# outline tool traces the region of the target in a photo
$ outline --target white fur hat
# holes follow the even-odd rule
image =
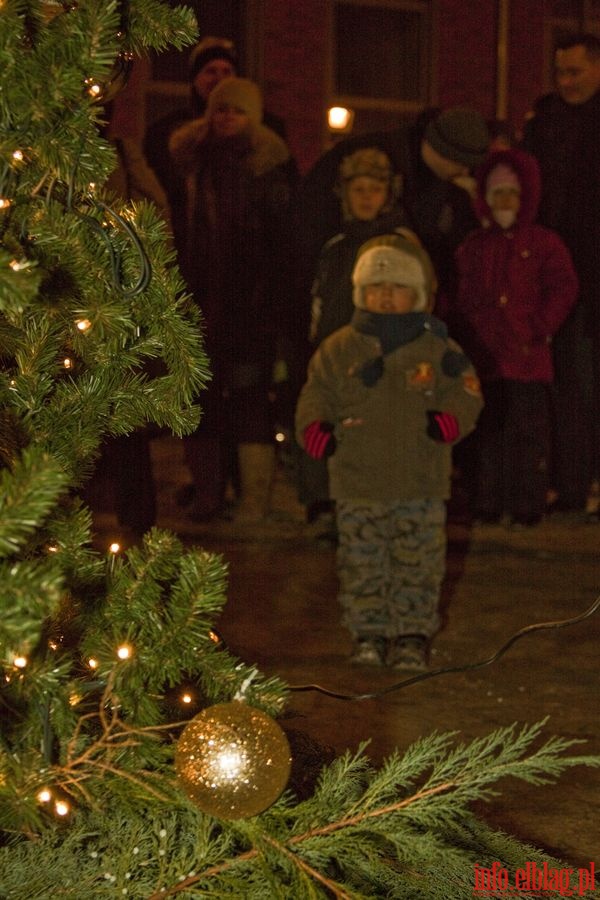
[[[359,251],[352,278],[354,287],[353,294],[354,305],[359,308],[365,308],[364,299],[364,286],[386,282],[411,288],[416,294],[414,311],[425,311],[428,307],[431,290],[431,282],[415,247],[408,242],[403,242],[406,247],[378,245],[366,248],[363,252]]]

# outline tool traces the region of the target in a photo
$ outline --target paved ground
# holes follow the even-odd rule
[[[175,490],[185,479],[179,443],[172,438],[153,441],[155,475],[159,490],[159,525],[178,531],[188,541],[222,553],[230,569],[229,598],[218,626],[231,649],[248,662],[256,662],[264,672],[279,674],[293,686],[313,682],[343,693],[375,692],[396,682],[399,675],[381,670],[356,669],[347,663],[351,639],[338,622],[334,549],[308,536],[284,469],[279,470],[275,501],[281,520],[265,535],[239,535],[228,525],[196,525],[185,522],[173,501]],[[513,722],[530,723],[549,717],[544,733],[585,740],[582,751],[600,753],[598,728],[600,612],[579,625],[533,633],[516,642],[496,664],[470,672],[437,677],[373,700],[345,702],[314,692],[293,692],[290,702],[291,724],[339,752],[369,739],[369,753],[376,761],[432,731],[457,731],[459,740],[467,740]],[[449,526],[448,570],[443,595],[445,626],[434,643],[432,665],[442,667],[486,659],[519,629],[536,622],[564,619],[585,611],[600,593],[600,525],[548,520],[532,530],[512,531],[502,526],[472,528],[455,516]],[[600,771],[578,766],[565,774],[556,785],[533,788],[507,779],[499,798],[478,811],[493,824],[580,866],[600,861]],[[115,524],[105,509],[95,517],[100,534],[109,536]]]

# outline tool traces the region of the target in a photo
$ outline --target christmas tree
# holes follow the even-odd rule
[[[219,556],[183,546],[175,535],[154,529],[124,555],[115,547],[105,554],[94,549],[91,515],[80,497],[105,438],[126,435],[149,422],[185,435],[199,422],[197,398],[210,376],[201,340],[201,319],[179,275],[164,221],[150,203],[122,203],[102,187],[117,163],[113,146],[102,137],[107,102],[125,80],[131,56],[191,42],[196,32],[190,12],[156,0],[117,4],[96,0],[4,0],[0,5],[0,113],[1,119],[0,246],[0,567],[0,827],[0,894],[3,898],[200,897],[471,897],[474,867],[500,862],[511,873],[526,861],[553,862],[541,853],[482,825],[469,811],[471,801],[490,797],[494,781],[509,774],[538,784],[555,777],[567,766],[598,761],[567,753],[571,742],[556,738],[540,741],[541,725],[506,729],[466,746],[455,745],[451,735],[431,735],[374,770],[362,746],[322,769],[308,796],[301,798],[289,776],[290,747],[276,720],[286,706],[287,685],[232,656],[213,627],[225,601],[227,565]]]

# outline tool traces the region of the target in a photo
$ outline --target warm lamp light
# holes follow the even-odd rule
[[[352,128],[354,117],[354,112],[346,107],[334,106],[328,109],[327,114],[328,126],[331,131],[340,132],[349,132]]]

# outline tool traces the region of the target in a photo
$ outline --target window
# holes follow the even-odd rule
[[[432,3],[423,1],[407,2],[400,0],[334,0],[332,14],[332,52],[330,93],[331,103],[352,107],[355,111],[355,131],[384,127],[397,122],[398,114],[414,114],[431,102],[431,59]]]

